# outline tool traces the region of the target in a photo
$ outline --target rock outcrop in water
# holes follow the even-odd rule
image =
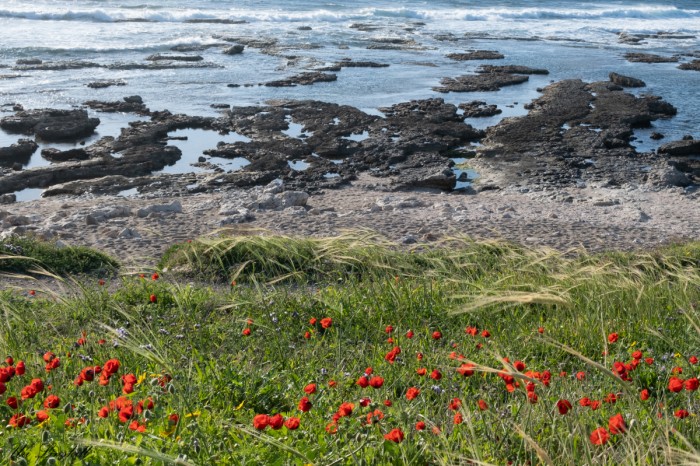
[[[38,110],[21,111],[12,116],[5,117],[0,120],[0,128],[8,132],[25,134],[29,135],[34,134],[39,138],[45,141],[75,141],[80,138],[91,135],[100,122],[99,118],[89,118],[86,110],[67,110],[42,109]]]

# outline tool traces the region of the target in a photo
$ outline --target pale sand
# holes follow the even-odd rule
[[[348,187],[310,196],[306,212],[264,210],[253,212],[256,220],[231,227],[240,231],[259,228],[268,232],[293,236],[334,236],[347,229],[370,229],[399,242],[429,243],[447,235],[466,235],[480,239],[504,239],[532,246],[544,246],[564,250],[581,247],[594,251],[617,249],[647,249],[675,241],[700,239],[700,201],[697,193],[684,195],[681,189],[650,191],[643,187],[622,189],[586,188],[555,192],[520,193],[515,191],[483,192],[475,195],[433,192],[384,192],[371,189],[379,181],[365,175]],[[58,230],[58,236],[64,243],[94,247],[112,255],[128,266],[152,267],[169,245],[213,233],[221,229],[219,211],[221,204],[236,198],[237,192],[231,191],[226,193],[196,194],[179,197],[135,198],[104,196],[89,198],[53,198],[17,203],[0,208],[16,215],[24,215],[44,223],[58,212],[62,215],[82,218],[82,214],[101,207],[128,206],[135,212],[140,208],[180,200],[183,213],[168,213],[142,218],[135,215],[114,218],[93,226],[80,221]],[[392,201],[406,200],[419,206],[385,210],[371,209],[377,200],[390,196]],[[131,239],[114,237],[125,228],[133,228],[142,238]]]

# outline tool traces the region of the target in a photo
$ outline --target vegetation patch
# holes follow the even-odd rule
[[[164,260],[170,271],[122,277],[117,284],[101,281],[83,283],[80,292],[64,297],[39,290],[0,292],[0,351],[9,356],[1,367],[0,421],[6,424],[0,456],[6,464],[370,464],[689,464],[698,461],[700,397],[698,389],[700,346],[700,271],[693,261],[699,245],[687,244],[648,253],[626,253],[590,256],[455,239],[436,249],[411,251],[350,235],[336,240],[299,240],[275,237],[245,237],[194,242],[172,249]],[[237,280],[229,283],[187,284],[192,276]],[[231,258],[229,263],[205,255],[213,252]],[[181,278],[186,266],[191,277]]]

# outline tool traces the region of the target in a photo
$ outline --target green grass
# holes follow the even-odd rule
[[[32,378],[40,377],[62,401],[41,426],[35,416],[48,392],[27,400],[18,410],[33,419],[29,426],[2,430],[2,463],[57,464],[315,464],[507,464],[696,464],[700,460],[699,391],[670,392],[667,387],[673,368],[681,367],[683,380],[698,376],[700,367],[689,362],[690,356],[700,356],[700,273],[697,266],[700,244],[689,243],[646,253],[568,254],[454,237],[433,249],[404,250],[374,235],[365,233],[318,240],[252,236],[203,240],[175,247],[164,256],[161,278],[123,276],[118,286],[106,287],[88,281],[77,294],[0,292],[0,351],[26,363],[27,374],[8,381],[3,400],[16,395]],[[132,430],[112,412],[105,420],[96,415],[102,407],[122,394],[121,376],[130,373],[139,380],[129,397],[134,403],[151,397],[154,407],[133,418],[147,425],[144,434]],[[74,387],[74,380],[85,366],[101,365],[111,357],[121,360],[121,370],[104,387],[95,381]],[[603,445],[593,445],[588,436],[618,412],[624,416],[628,430]],[[301,419],[299,429],[257,430],[252,426],[255,414],[277,414]],[[630,371],[631,382],[624,382],[610,372],[614,361],[628,362],[636,349],[655,360]],[[552,373],[549,387],[534,379],[537,403],[529,403],[524,384],[535,376],[531,371]],[[356,383],[368,367],[385,381],[380,388],[360,388]],[[353,414],[339,419],[335,435],[326,430],[342,402],[354,403]],[[42,356],[49,349],[61,358],[61,366],[47,373]],[[521,384],[511,394],[495,371],[510,372]],[[477,366],[471,378],[456,373],[461,357]],[[383,439],[394,427],[404,431],[405,440],[397,444]],[[554,406],[559,399],[569,399],[574,408],[563,417]],[[460,398],[462,423],[455,425],[451,399]],[[583,396],[603,402],[598,410],[578,405]],[[467,325],[491,332],[489,338],[465,334]],[[304,395],[314,404],[310,412],[299,412],[297,405]],[[0,418],[5,424],[16,411],[1,403]],[[439,381],[417,374],[419,368],[443,373]],[[402,350],[392,365],[384,357],[397,345]],[[383,418],[368,426],[366,414],[381,410]],[[409,387],[420,388],[420,396],[410,401],[404,397]],[[638,394],[645,388],[651,391],[651,399],[642,402]],[[316,383],[319,391],[307,396],[303,387]],[[691,413],[685,420],[672,415],[681,408]],[[616,404],[602,401],[612,392],[618,395]],[[522,360],[528,368],[519,373],[512,366]],[[333,319],[329,329],[319,325],[324,316]],[[426,431],[415,430],[417,421],[426,422]],[[177,425],[167,420],[174,412],[180,416]],[[478,408],[480,398],[489,405],[486,411]],[[608,342],[611,332],[620,335],[615,343]],[[362,398],[370,398],[369,407],[359,405]],[[75,346],[83,334],[87,342]],[[573,374],[585,372],[583,381]]]
[[[114,272],[118,267],[118,262],[106,255],[93,249],[85,247],[57,247],[56,243],[41,241],[31,237],[12,236],[0,241],[0,273],[35,273],[39,271],[65,276],[65,275],[100,272],[105,273]]]

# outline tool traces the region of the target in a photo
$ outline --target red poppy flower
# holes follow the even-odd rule
[[[450,401],[449,405],[449,409],[452,410],[458,410],[462,403],[460,399],[458,398],[454,398]]]
[[[338,429],[337,422],[332,422],[327,425],[325,429],[327,433],[332,435],[337,433],[338,431]]]
[[[300,419],[295,417],[289,417],[285,422],[284,424],[287,429],[291,430],[295,430],[299,428],[300,424]]]
[[[56,357],[54,353],[50,351],[47,351],[43,356],[43,360],[47,363],[51,362],[55,357]]]
[[[89,382],[94,380],[94,375],[95,373],[93,367],[85,367],[81,372],[79,376],[81,380]]]
[[[674,412],[674,416],[680,419],[683,419],[689,416],[689,412],[683,409],[678,409],[678,410]]]
[[[401,352],[401,350],[399,346],[395,347],[385,355],[385,360],[392,364],[393,364],[396,359],[396,358]]]
[[[366,397],[360,399],[359,403],[361,407],[366,407],[371,403],[371,399]]]
[[[458,413],[455,413],[453,419],[453,423],[456,425],[463,423],[463,417],[461,413],[460,412],[456,412]]]
[[[650,395],[650,393],[648,389],[643,389],[640,393],[640,399],[643,401],[645,401],[649,399]]]
[[[302,397],[298,404],[298,409],[303,412],[307,412],[311,409],[313,405],[312,404],[309,400],[308,397]]]
[[[431,378],[435,380],[439,380],[442,378],[442,374],[436,369],[431,372],[430,377]]]
[[[442,337],[442,335],[440,331],[434,331],[432,334],[432,339],[437,340],[441,339]]]
[[[387,399],[385,400],[384,400],[383,404],[388,407],[392,406],[392,404],[393,404],[391,400]]]
[[[153,303],[157,303],[157,296],[155,294],[151,294],[149,298],[150,302]]]
[[[515,361],[513,365],[515,369],[521,372],[525,369],[526,366],[525,365],[522,361]]]
[[[580,381],[584,380],[586,375],[585,372],[581,371],[580,371],[576,373],[576,379]]]
[[[477,404],[478,404],[479,409],[482,411],[484,411],[488,409],[488,404],[483,399],[479,399]]]
[[[613,404],[617,402],[617,395],[613,393],[610,393],[604,398],[604,402],[611,404]]]
[[[311,333],[308,331],[306,331],[304,335],[305,340],[306,339],[310,339],[311,337]]]
[[[484,330],[481,332],[481,336],[485,338],[489,338],[491,335],[489,331],[488,330]]]
[[[356,382],[356,385],[360,386],[361,388],[365,388],[369,386],[369,379],[366,374],[364,374],[358,378]]]
[[[682,379],[675,377],[671,377],[668,384],[668,389],[672,392],[677,393],[684,389],[684,382]]]
[[[590,440],[593,445],[603,445],[608,442],[609,438],[609,434],[604,427],[599,427],[592,432],[590,436]]]
[[[690,357],[688,361],[689,361],[689,363],[693,365],[697,365],[698,363],[698,357],[697,357],[693,355],[693,356]]]
[[[309,324],[313,326],[317,323],[317,319],[314,317],[312,317],[311,319],[310,317]]]
[[[4,394],[5,393],[7,389],[5,384],[1,382],[0,383],[0,395]]]
[[[583,407],[586,407],[591,405],[591,401],[588,397],[584,397],[579,400],[579,405]]]
[[[568,411],[572,409],[572,405],[568,400],[564,399],[560,399],[556,404],[558,410],[561,415],[565,415],[569,412]]]
[[[472,336],[476,336],[478,332],[478,331],[477,327],[473,327],[469,326],[465,328],[465,333]]]
[[[16,366],[15,369],[15,371],[16,375],[20,376],[25,374],[26,367],[24,362],[23,361],[19,361]]]
[[[103,370],[105,374],[110,375],[116,373],[119,369],[120,365],[120,361],[117,359],[111,359],[106,362],[105,362]]]
[[[421,431],[425,429],[426,427],[426,425],[424,421],[418,421],[415,425],[415,429],[419,431]]]
[[[46,421],[50,417],[48,413],[46,411],[42,410],[38,411],[37,410],[36,417],[37,421],[41,422],[39,423]]]
[[[608,342],[610,343],[614,343],[618,341],[619,337],[618,333],[610,333],[608,336]]]
[[[129,425],[129,429],[135,431],[143,433],[146,431],[146,426],[144,423],[140,423],[137,421],[132,421]]]
[[[11,417],[9,421],[9,425],[16,428],[20,428],[30,424],[31,420],[31,419],[23,414],[16,414]]]
[[[417,387],[411,387],[407,390],[406,395],[406,399],[410,401],[417,397],[419,395],[420,391]]]
[[[421,376],[425,376],[427,373],[427,369],[425,368],[420,368],[416,370],[417,375]]]
[[[313,383],[309,383],[311,384],[306,385],[303,390],[306,393],[310,395],[316,392],[317,390],[317,385]]]
[[[698,379],[699,378],[690,378],[685,381],[685,389],[688,391],[695,391],[699,389],[700,383]]]
[[[617,435],[626,432],[627,428],[624,420],[621,414],[619,413],[609,418],[608,427],[610,434]]]
[[[110,411],[108,407],[102,407],[98,412],[98,416],[101,418],[107,418],[109,414]]]
[[[538,327],[538,333],[543,334],[544,332],[544,327]]]
[[[372,412],[367,413],[366,418],[366,424],[369,425],[375,424],[384,419],[384,414],[381,410],[377,409],[376,409]]]
[[[369,385],[374,388],[376,389],[382,387],[384,380],[383,378],[378,376],[373,376],[369,381]]]
[[[394,329],[392,325],[387,325],[385,328],[385,333],[392,333]]]
[[[417,360],[422,360],[424,356],[423,353],[419,352],[417,352],[416,355]]]
[[[21,390],[21,398],[24,400],[34,398],[38,392],[33,386],[29,385],[24,387]]]
[[[598,400],[592,400],[590,404],[590,406],[591,410],[595,411],[595,410],[599,409],[602,403]]]
[[[179,421],[179,415],[176,413],[172,413],[168,418],[168,423],[171,425],[177,425]]]
[[[337,412],[340,416],[341,417],[343,417],[348,416],[352,414],[354,408],[354,404],[347,402],[343,402],[340,406]]]
[[[58,396],[53,395],[49,395],[45,400],[43,404],[45,408],[50,409],[54,409],[58,407],[60,403],[60,400]]]
[[[242,334],[242,335],[247,336],[249,336],[251,333],[251,329],[247,327],[243,329]]]
[[[538,398],[537,394],[533,391],[528,391],[527,393],[528,401],[533,404],[535,404],[538,402]]]
[[[471,363],[462,363],[460,367],[456,369],[458,373],[459,373],[463,376],[467,377],[472,376],[474,373],[473,367],[474,369],[475,365]]]
[[[266,414],[259,414],[253,417],[253,427],[257,430],[263,430],[268,426],[270,421],[270,417]]]
[[[133,417],[134,411],[133,406],[131,405],[125,405],[120,408],[118,417],[119,417],[120,422],[125,423],[130,419]]]
[[[269,417],[268,425],[274,430],[282,429],[281,428],[284,424],[284,417],[280,414],[279,413]]]
[[[322,329],[327,329],[331,327],[332,325],[332,319],[329,317],[327,317],[320,320]]]
[[[394,429],[393,429],[388,433],[384,435],[384,438],[388,441],[398,443],[402,442],[404,438],[404,434],[400,429],[396,428]]]
[[[328,382],[328,386],[332,388],[336,386],[337,384],[337,382],[333,380],[331,380]]]
[[[406,338],[411,339],[414,337],[414,332],[412,330],[408,330],[406,334]]]
[[[632,353],[632,355],[633,359],[638,360],[642,359],[643,355],[642,351],[638,350],[637,350]]]
[[[128,394],[133,393],[134,389],[134,385],[129,383],[127,383],[123,385],[122,391],[124,394]]]
[[[654,363],[654,359],[650,357],[649,357],[645,359],[645,363],[648,365],[652,365]]]

